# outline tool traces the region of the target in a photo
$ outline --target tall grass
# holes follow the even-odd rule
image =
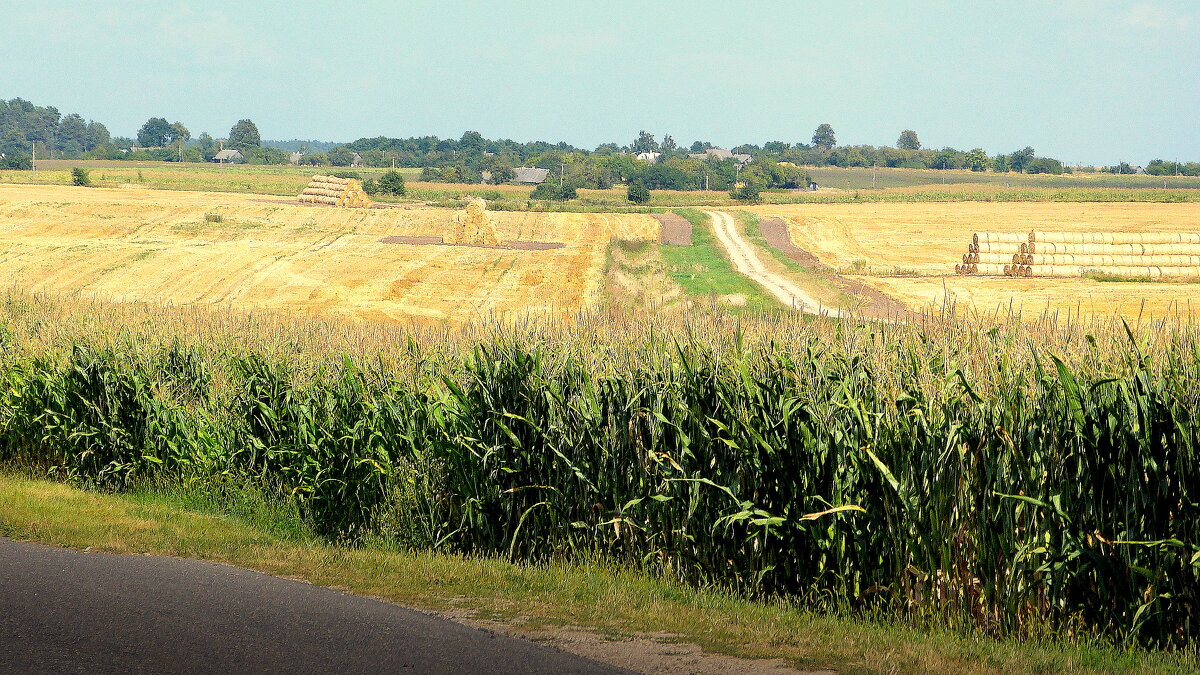
[[[47,467],[77,480],[118,488],[143,480],[254,481],[293,500],[314,530],[329,538],[384,536],[421,548],[501,554],[520,560],[602,555],[692,582],[717,584],[760,596],[787,595],[845,611],[873,610],[997,634],[1064,633],[1161,648],[1185,647],[1200,635],[1200,466],[1197,461],[1200,346],[1195,328],[1164,322],[1142,327],[937,317],[899,326],[708,314],[669,320],[618,315],[581,316],[570,325],[478,325],[454,332],[433,328],[290,323],[268,317],[186,314],[122,307],[103,312],[74,301],[10,295],[0,311],[0,459]]]

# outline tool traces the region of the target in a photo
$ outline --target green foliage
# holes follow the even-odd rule
[[[757,202],[760,198],[761,189],[757,183],[751,182],[746,182],[740,186],[735,186],[729,193],[731,198],[743,202]]]
[[[906,129],[899,135],[896,145],[896,149],[907,150],[919,150],[921,146],[917,133],[911,129]]]
[[[303,518],[328,539],[357,538],[372,532],[381,513],[416,546],[525,560],[597,556],[648,565],[677,579],[885,615],[931,617],[991,635],[1030,635],[1046,630],[1099,635],[1118,643],[1183,649],[1200,637],[1193,610],[1200,600],[1200,428],[1194,422],[1200,371],[1193,332],[1156,334],[1152,340],[1097,331],[1060,338],[1052,350],[1020,326],[924,323],[919,326],[771,323],[760,338],[722,326],[709,335],[699,321],[684,332],[629,334],[629,325],[572,344],[547,333],[474,335],[459,346],[403,342],[408,372],[370,358],[339,357],[302,371],[294,347],[279,355],[251,347],[228,351],[130,343],[102,348],[80,339],[58,358],[7,347],[0,365],[0,459],[47,467],[80,481],[118,489],[148,477],[196,482],[248,479],[293,500]]]
[[[564,183],[560,186],[557,182],[551,181],[547,181],[535,187],[530,196],[530,199],[537,200],[565,201],[577,198],[577,189],[575,185],[569,181]]]
[[[650,152],[658,152],[660,146],[656,141],[654,135],[650,134],[644,130],[640,130],[638,137],[630,146],[630,152],[635,155]]]
[[[963,164],[964,168],[967,168],[974,172],[984,172],[988,167],[989,163],[989,159],[985,151],[981,148],[975,148],[967,153],[964,158]]]
[[[332,149],[326,153],[330,164],[333,166],[343,167],[352,165],[354,152],[344,146],[339,146]]]
[[[629,202],[636,204],[644,204],[648,202],[651,196],[650,191],[642,181],[634,181],[628,185],[626,197]]]
[[[833,149],[836,145],[836,137],[833,129],[831,125],[827,123],[821,123],[814,132],[811,141],[811,145],[816,148],[828,151]]]
[[[228,135],[227,147],[245,152],[249,148],[253,148],[261,146],[261,137],[257,127],[250,119],[242,119],[235,123],[231,128]]]
[[[380,177],[378,183],[380,193],[393,196],[405,196],[407,192],[406,184],[403,176],[400,172],[393,170],[389,170]]]
[[[82,186],[84,187],[91,186],[90,176],[88,170],[78,167],[71,169],[72,183],[75,186]]]
[[[137,131],[137,142],[140,147],[159,147],[167,145],[172,134],[172,129],[170,124],[165,118],[157,117],[152,117]]]
[[[0,169],[19,170],[28,170],[32,169],[32,160],[30,155],[19,153],[11,153],[0,158]]]

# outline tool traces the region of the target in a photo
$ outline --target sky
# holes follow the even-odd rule
[[[840,144],[894,145],[901,130],[915,129],[925,147],[983,148],[992,154],[1026,147],[1073,164],[1145,163],[1154,158],[1200,161],[1200,2],[1193,0],[1056,0],[984,2],[953,0],[625,1],[303,1],[1,0],[0,13],[0,99],[18,97],[104,122],[114,135],[132,136],[148,117],[161,116],[222,138],[239,118],[254,119],[264,138],[347,141],[368,135],[457,137],[471,129],[491,138],[561,141],[588,148],[606,142],[630,143],[642,129],[687,145],[698,139],[722,146],[770,141],[807,142],[818,123],[830,122]]]

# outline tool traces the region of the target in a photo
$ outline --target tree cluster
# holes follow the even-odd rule
[[[36,142],[38,157],[83,158],[107,158],[114,150],[108,129],[101,123],[89,121],[74,113],[62,117],[55,107],[40,107],[18,97],[8,101],[0,100],[0,154],[5,155],[4,164],[13,166],[25,164],[25,158],[33,154],[33,146]]]

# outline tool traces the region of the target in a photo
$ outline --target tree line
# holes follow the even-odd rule
[[[422,169],[423,181],[480,183],[512,181],[517,167],[546,168],[556,175],[560,184],[602,189],[636,182],[650,189],[691,190],[724,190],[748,184],[761,189],[806,187],[811,181],[802,167],[872,167],[1060,174],[1074,171],[1055,158],[1038,156],[1032,147],[989,156],[983,149],[925,148],[916,132],[908,128],[899,134],[895,146],[840,145],[832,125],[821,123],[806,142],[773,141],[735,146],[730,153],[751,156],[749,164],[718,154],[704,154],[715,146],[700,139],[684,147],[667,133],[661,139],[643,130],[629,144],[605,143],[591,149],[543,141],[520,142],[509,139],[488,139],[471,130],[456,139],[433,136],[362,138],[344,145],[317,141],[264,142],[256,125],[249,119],[238,120],[221,142],[205,131],[194,137],[182,122],[151,116],[133,138],[113,137],[105,126],[74,113],[62,116],[56,108],[38,106],[17,97],[0,103],[0,168],[29,168],[32,151],[43,157],[199,162],[212,160],[221,149],[239,150],[242,162],[257,164],[286,164],[292,151],[302,153],[301,163],[319,166],[409,167]],[[1144,169],[1148,175],[1200,175],[1200,164],[1155,160]],[[1134,174],[1138,169],[1124,162],[1112,167],[1082,169]],[[652,153],[653,162],[636,160],[641,153]]]

